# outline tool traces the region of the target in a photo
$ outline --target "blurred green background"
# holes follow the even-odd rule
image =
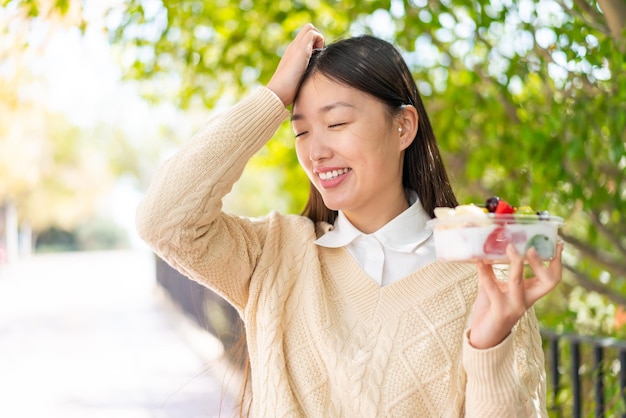
[[[564,283],[537,307],[542,324],[557,331],[626,337],[626,216],[626,4],[623,0],[357,1],[146,0],[142,1],[2,0],[0,10],[0,259],[11,260],[33,251],[86,250],[140,245],[133,231],[134,208],[159,163],[187,140],[213,112],[232,104],[256,86],[267,82],[288,43],[303,24],[313,22],[329,40],[369,32],[397,44],[413,70],[460,201],[480,203],[495,194],[515,205],[544,209],[566,220],[560,234],[566,243]],[[258,216],[272,210],[300,212],[308,192],[308,183],[295,158],[291,128],[286,121],[270,144],[254,157],[224,207],[242,215]]]

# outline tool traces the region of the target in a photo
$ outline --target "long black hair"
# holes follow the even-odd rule
[[[412,75],[404,59],[396,47],[386,41],[370,35],[364,35],[337,41],[319,50],[314,51],[307,68],[300,81],[300,87],[311,77],[318,73],[337,82],[357,89],[374,97],[384,103],[391,117],[402,111],[403,106],[410,105],[415,107],[419,116],[417,135],[405,151],[402,180],[404,188],[415,190],[424,209],[430,216],[434,218],[434,208],[440,206],[454,207],[458,204],[445,169],[432,127]],[[338,213],[326,207],[319,192],[311,183],[308,201],[302,213],[315,222],[324,221],[332,224]]]

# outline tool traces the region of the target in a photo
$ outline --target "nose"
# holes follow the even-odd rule
[[[321,161],[329,158],[332,154],[332,149],[328,145],[323,135],[324,134],[315,134],[311,136],[309,146],[309,160],[313,162],[317,161]]]

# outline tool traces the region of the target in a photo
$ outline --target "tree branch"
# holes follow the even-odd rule
[[[540,57],[542,57],[545,61],[563,69],[568,75],[570,79],[574,76],[579,75],[580,79],[583,84],[583,90],[591,96],[597,92],[598,87],[589,81],[587,73],[579,73],[573,72],[566,67],[554,61],[552,54],[547,50],[541,47],[535,42],[532,50]],[[572,96],[571,91],[579,92],[581,89],[577,87],[573,84],[567,90],[568,96]],[[533,35],[535,37],[535,30],[529,30]],[[548,97],[552,96],[552,92],[544,92],[549,95]]]
[[[614,231],[610,230],[607,226],[602,223],[599,217],[599,213],[595,212],[591,212],[591,217],[593,225],[597,228],[617,250],[626,258],[626,248],[622,244],[619,237],[614,234]]]
[[[579,18],[587,25],[603,33],[608,34],[609,30],[605,23],[605,19],[604,16],[587,3],[585,0],[574,0],[575,6],[583,12],[579,12],[575,7],[569,7],[561,0],[557,0],[558,4],[565,10]]]
[[[602,163],[598,165],[598,170],[601,172],[605,173],[609,177],[613,179],[617,178],[623,175],[623,171],[619,168],[618,168],[617,164],[613,165],[606,163]],[[626,136],[623,135],[626,134],[626,128],[623,133],[622,137],[626,137]]]
[[[559,234],[562,239],[572,245],[584,255],[592,260],[611,273],[618,276],[626,277],[626,265],[615,259],[609,255],[600,251],[577,238],[560,231]]]
[[[585,274],[571,266],[564,264],[563,266],[565,270],[569,271],[580,286],[587,290],[596,292],[607,297],[608,299],[617,304],[622,305],[626,305],[626,297],[622,296],[621,294],[617,293],[595,281]]]

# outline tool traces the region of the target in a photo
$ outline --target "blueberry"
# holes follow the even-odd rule
[[[492,196],[486,200],[486,202],[485,206],[488,211],[488,212],[493,213],[496,211],[496,208],[500,199],[500,198],[496,196]]]
[[[545,210],[544,210],[536,212],[539,219],[540,220],[546,221],[550,219],[550,215],[549,211]]]

